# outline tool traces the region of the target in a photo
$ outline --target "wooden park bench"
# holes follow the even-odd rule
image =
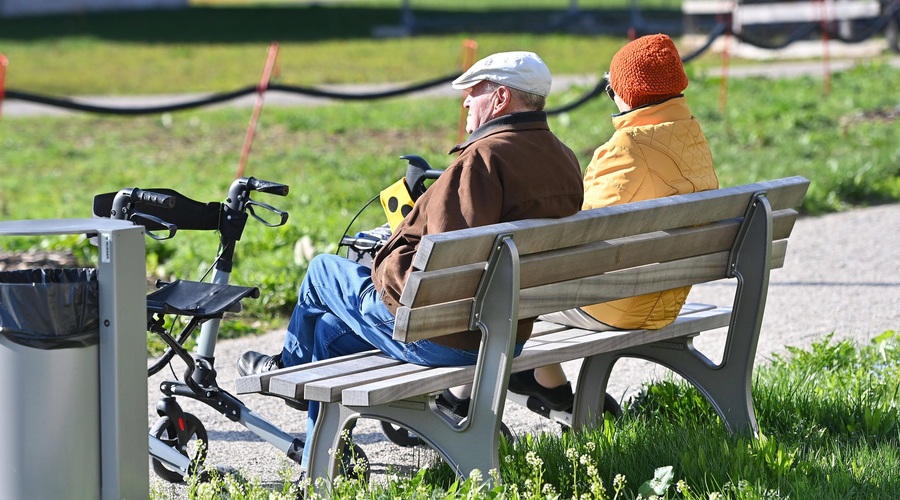
[[[795,177],[585,211],[563,219],[525,220],[426,236],[415,258],[415,271],[404,288],[393,336],[404,343],[472,329],[483,333],[476,366],[432,368],[401,362],[372,351],[237,379],[237,393],[262,393],[322,402],[317,424],[306,445],[310,447],[309,478],[336,476],[341,456],[328,451],[343,449],[343,431],[357,418],[375,418],[407,428],[439,453],[461,478],[478,468],[484,475],[499,467],[498,444],[509,376],[513,372],[560,362],[585,359],[576,384],[572,424],[576,428],[591,424],[602,413],[608,378],[615,360],[624,356],[642,357],[670,368],[701,390],[731,432],[758,433],[751,393],[751,376],[765,303],[770,268],[782,266],[788,238],[810,181]],[[723,279],[737,280],[734,303],[727,306],[688,306],[674,323],[660,330],[595,332],[539,323],[520,356],[513,359],[516,320],[594,303]],[[435,395],[444,389],[473,382],[472,402],[467,419],[459,421],[435,407]],[[698,333],[728,327],[723,359],[717,365],[693,348],[692,340]]]
[[[682,5],[686,33],[697,33],[697,18],[701,16],[711,16],[730,15],[732,33],[741,33],[745,26],[800,23],[839,22],[840,33],[846,37],[852,37],[853,21],[863,19],[873,20],[879,17],[888,4],[875,0],[808,0],[793,0],[778,2],[771,2],[732,0],[683,0]]]

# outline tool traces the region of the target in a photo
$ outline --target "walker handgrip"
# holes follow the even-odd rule
[[[114,196],[110,214],[110,218],[122,220],[127,220],[134,207],[137,202],[158,206],[165,208],[174,208],[176,201],[175,197],[150,191],[145,191],[138,188],[132,188],[130,189],[122,189]]]
[[[417,155],[404,155],[399,158],[409,161],[405,178],[405,182],[411,198],[414,202],[426,191],[425,180],[427,179],[436,180],[444,170],[433,170],[425,159]]]
[[[289,186],[282,184],[258,179],[251,177],[247,180],[248,186],[251,191],[257,191],[269,194],[273,194],[279,196],[286,196],[289,191]]]
[[[165,208],[174,208],[176,201],[175,197],[168,195],[150,191],[146,191],[135,188],[132,197],[133,200],[152,205],[159,206]]]

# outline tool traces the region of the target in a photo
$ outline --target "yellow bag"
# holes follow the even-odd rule
[[[380,200],[392,232],[393,232],[402,221],[411,211],[414,205],[412,198],[403,178],[396,182],[380,192]]]

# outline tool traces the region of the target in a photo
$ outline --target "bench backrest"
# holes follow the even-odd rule
[[[567,218],[518,221],[425,236],[414,261],[415,268],[403,292],[393,337],[406,342],[469,330],[476,294],[498,236],[510,235],[518,254],[519,278],[518,317],[522,319],[571,308],[732,277],[734,259],[747,232],[745,218],[751,207],[759,208],[764,218],[762,243],[765,247],[766,266],[781,267],[786,248],[786,242],[809,184],[802,176],[769,181],[584,211]]]

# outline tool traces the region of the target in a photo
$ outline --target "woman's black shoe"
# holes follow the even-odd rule
[[[568,382],[558,387],[554,388],[546,388],[540,385],[534,378],[534,369],[522,372],[514,373],[510,376],[509,387],[509,391],[518,394],[534,397],[538,399],[543,406],[551,410],[571,412],[574,401],[574,397],[571,384],[572,383]]]

